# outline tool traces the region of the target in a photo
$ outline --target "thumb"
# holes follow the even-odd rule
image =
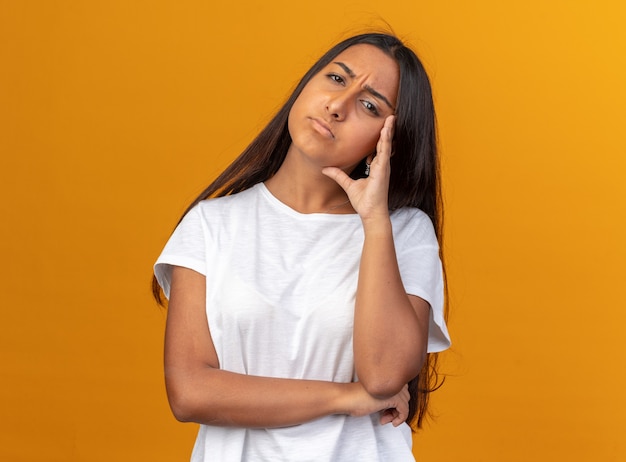
[[[325,167],[322,171],[323,174],[332,179],[336,182],[347,192],[348,189],[354,181],[354,180],[349,177],[344,171],[339,168],[335,167]]]

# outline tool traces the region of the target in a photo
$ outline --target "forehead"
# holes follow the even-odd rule
[[[349,67],[355,75],[357,79],[365,79],[365,83],[395,100],[398,91],[399,73],[399,68],[397,63],[394,59],[378,48],[372,45],[364,44],[360,44],[349,47],[339,54],[332,60],[330,66],[337,62],[341,62]]]

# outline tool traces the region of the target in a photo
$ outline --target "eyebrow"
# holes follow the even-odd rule
[[[395,111],[395,109],[386,97],[368,85],[363,86],[368,92],[378,99],[382,100],[389,108]],[[351,78],[355,78],[356,74],[344,63],[340,62],[333,62],[342,68]]]

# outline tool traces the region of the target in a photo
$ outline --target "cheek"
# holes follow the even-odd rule
[[[296,112],[303,111],[306,107],[311,105],[311,101],[312,99],[310,94],[311,90],[308,83],[302,90],[301,92],[294,102],[291,110]]]
[[[301,100],[297,99],[296,100],[288,113],[287,127],[291,137],[293,138],[294,134],[293,131],[295,128],[294,123],[295,125],[300,118],[301,107],[299,101]]]
[[[365,127],[356,134],[356,139],[358,144],[366,153],[366,155],[371,153],[374,151],[379,139],[380,135],[380,131],[382,128],[382,123],[380,126],[376,125],[367,127]]]

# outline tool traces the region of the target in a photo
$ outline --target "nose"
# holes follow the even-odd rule
[[[339,121],[344,120],[347,114],[348,110],[348,103],[350,99],[350,92],[346,90],[342,91],[331,94],[328,99],[326,106],[326,110],[331,116],[335,121]]]

